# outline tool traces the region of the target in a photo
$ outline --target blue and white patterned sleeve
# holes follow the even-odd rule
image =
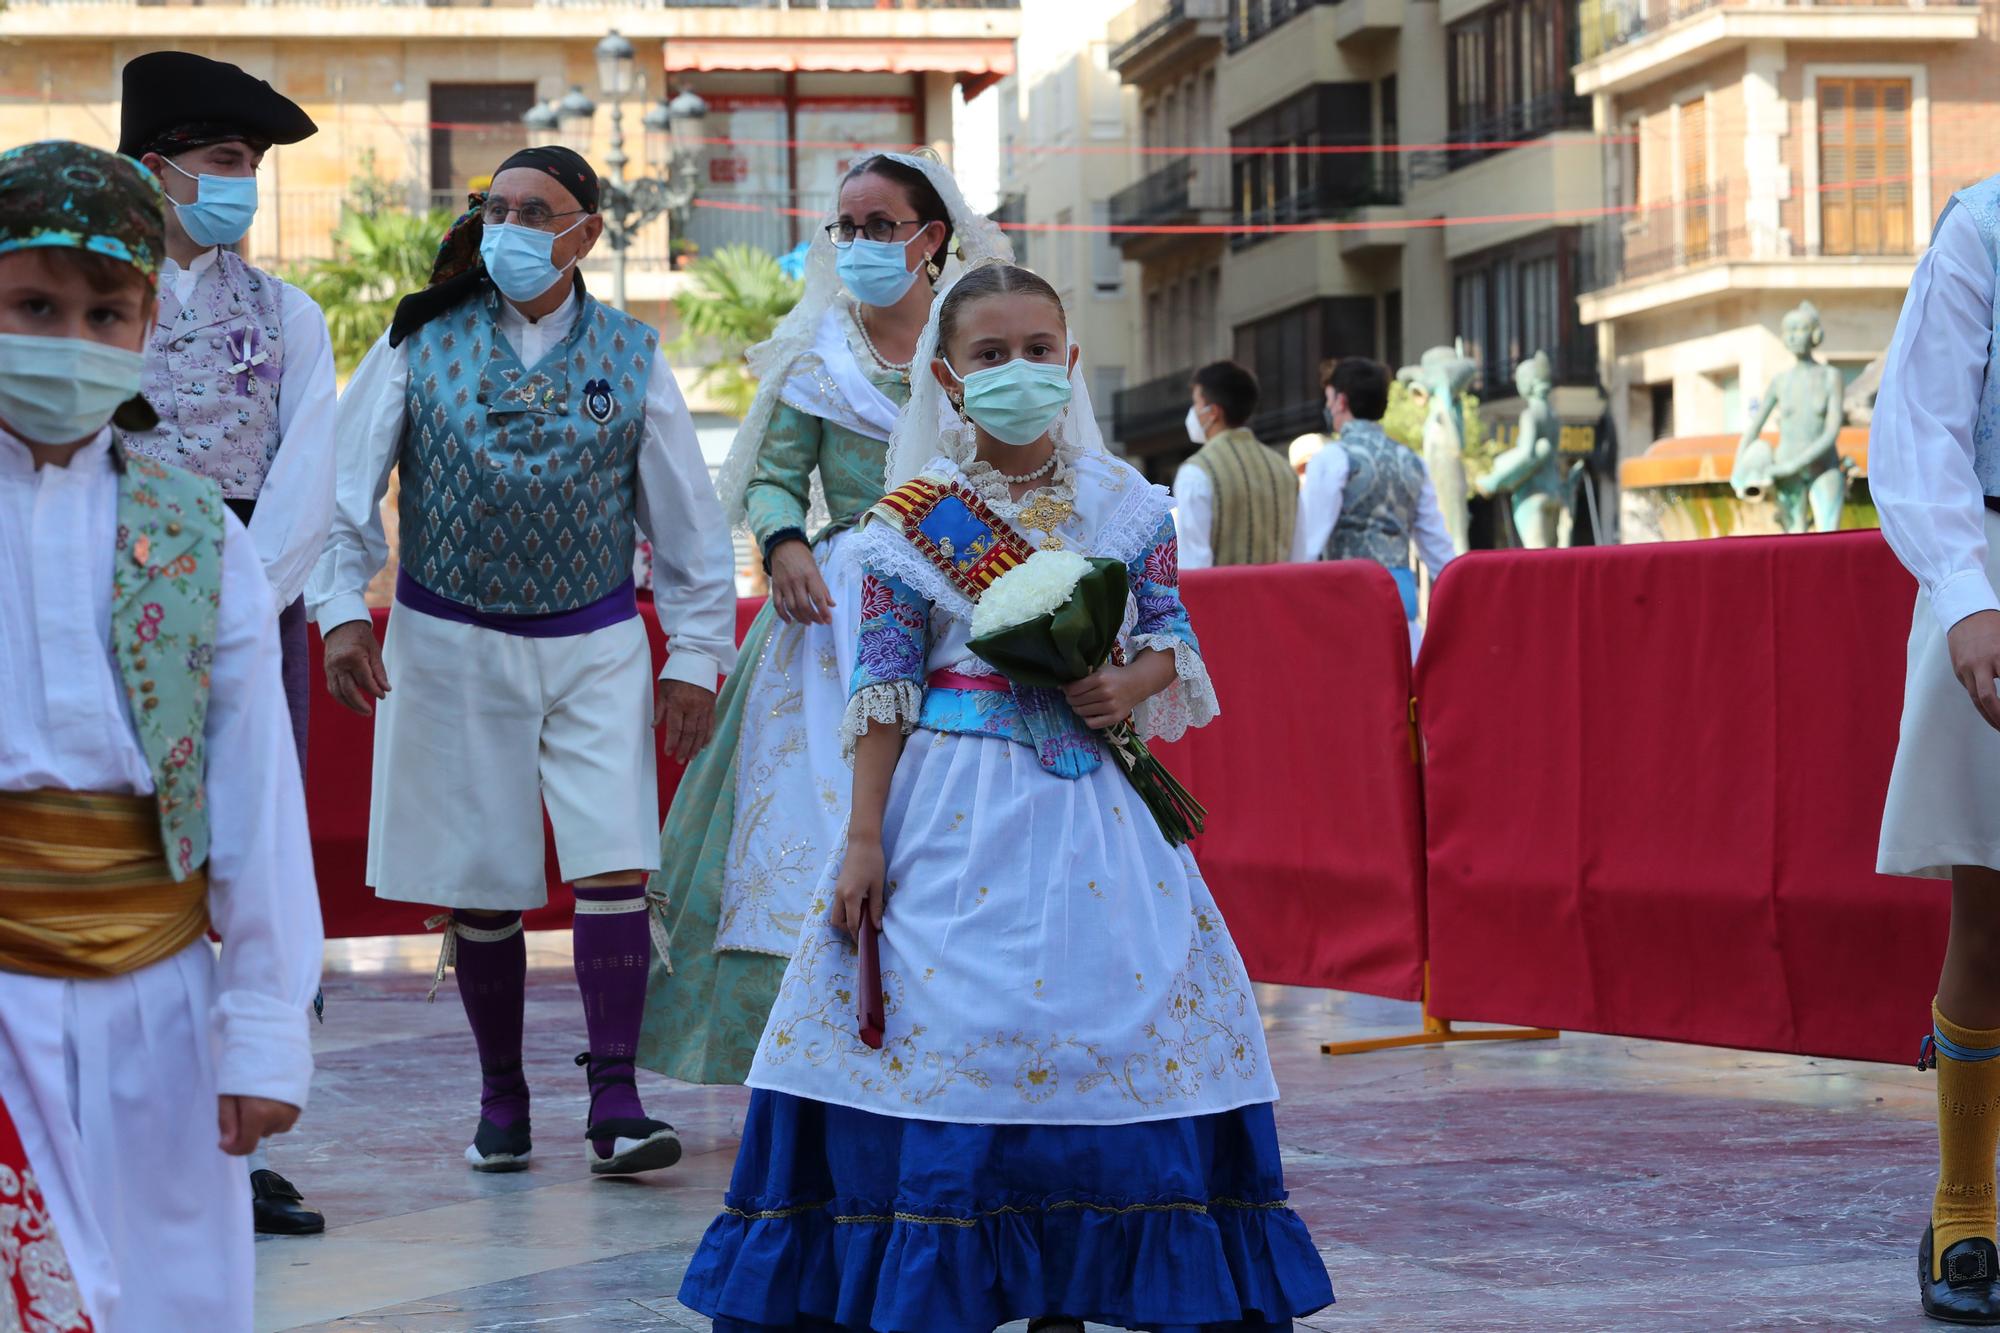
[[[851,760],[856,741],[876,722],[897,724],[905,735],[914,730],[920,717],[926,674],[931,605],[906,582],[864,563],[855,665],[850,684],[850,698],[841,727],[843,754]]]
[[[1174,654],[1177,678],[1164,690],[1138,705],[1134,721],[1143,739],[1177,740],[1191,727],[1203,726],[1219,714],[1219,706],[1190,618],[1179,592],[1178,549],[1174,522],[1164,518],[1147,549],[1128,564],[1128,579],[1136,607],[1136,620],[1128,641],[1133,652],[1154,649]]]

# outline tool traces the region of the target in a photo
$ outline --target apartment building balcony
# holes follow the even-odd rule
[[[1405,155],[1407,174],[1412,184],[1435,180],[1532,141],[1567,131],[1584,131],[1593,128],[1590,103],[1565,91],[1557,91],[1510,106],[1493,116],[1453,127],[1446,139],[1447,148],[1418,150]]]
[[[1240,182],[1235,220],[1241,228],[1230,235],[1230,248],[1239,250],[1261,243],[1299,224],[1334,222],[1352,225],[1342,227],[1340,235],[1358,238],[1352,243],[1366,250],[1383,242],[1363,240],[1399,216],[1404,199],[1404,180],[1400,165],[1386,155],[1374,161],[1342,156],[1322,157],[1321,178],[1307,189],[1281,198],[1263,199],[1253,183],[1248,189]]]
[[[1177,67],[1215,56],[1220,51],[1229,15],[1229,0],[1140,0],[1115,16],[1107,29],[1109,65],[1127,85],[1142,86]]]
[[[1404,0],[1228,0],[1227,49],[1232,54],[1316,8],[1333,8],[1333,38],[1339,45],[1392,36],[1404,26],[1406,6]]]
[[[1113,433],[1129,456],[1140,457],[1190,447],[1183,423],[1190,403],[1189,388],[1195,368],[1191,365],[1152,380],[1117,392],[1113,404]]]
[[[1630,92],[1758,42],[1776,41],[1851,45],[1859,58],[1880,47],[1969,40],[1980,36],[1979,0],[1806,0],[1778,3],[1767,0],[1580,0],[1581,61],[1574,71],[1578,95]]]
[[[970,71],[1000,77],[1013,71],[1013,43],[1020,30],[1019,0],[775,0],[741,4],[672,0],[225,0],[9,0],[0,30],[14,40],[151,40],[171,45],[198,39],[335,39],[568,41],[615,24],[627,38],[684,43],[676,68],[764,68]],[[749,66],[732,63],[734,50],[753,41],[780,51],[775,62]]]
[[[1910,213],[1870,208],[1873,221],[1846,229],[1836,244],[1807,245],[1802,200],[1796,196],[1752,212],[1742,191],[1718,186],[1707,196],[1650,205],[1630,217],[1610,219],[1587,228],[1586,261],[1579,276],[1579,319],[1588,324],[1768,291],[1796,292],[1802,300],[1840,291],[1902,292],[1907,289],[1917,257]]]
[[[989,215],[990,219],[1002,228],[1011,243],[1016,262],[1025,265],[1031,264],[1027,252],[1029,234],[1018,226],[1027,220],[1027,201],[1025,193],[1017,191],[1003,195],[995,209]]]
[[[1225,226],[1230,220],[1228,158],[1221,153],[1175,156],[1132,185],[1112,196],[1108,203],[1109,222],[1115,227]],[[1188,246],[1220,247],[1221,234],[1121,231],[1113,236],[1127,259],[1139,262],[1161,258]]]

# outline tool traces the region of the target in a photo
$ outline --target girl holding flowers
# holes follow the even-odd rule
[[[1180,597],[1169,497],[1103,449],[1056,292],[1026,269],[993,263],[970,270],[937,299],[916,354],[923,375],[890,443],[890,495],[872,509],[857,539],[863,571],[854,685],[842,731],[855,762],[847,842],[824,876],[748,1078],[753,1093],[730,1192],[689,1269],[680,1297],[726,1332],[782,1328],[978,1333],[1026,1316],[1038,1331],[1076,1333],[1082,1320],[1183,1333],[1285,1329],[1333,1297],[1305,1224],[1287,1207],[1272,1112],[1276,1091],[1249,979],[1191,855],[1167,840],[1098,732],[1131,719],[1141,735],[1173,737],[1214,717],[1217,705]],[[985,591],[1041,550],[1122,564],[1130,587],[1123,657],[1060,689],[1011,683],[972,651],[973,620]],[[885,1031],[878,1048],[857,1035],[857,933],[878,926]],[[1032,615],[1064,595],[1062,562],[1043,561],[1001,595]],[[939,438],[937,394],[966,424]]]

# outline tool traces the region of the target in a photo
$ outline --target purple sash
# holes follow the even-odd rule
[[[618,624],[638,616],[635,582],[629,577],[604,597],[572,610],[542,615],[491,613],[445,598],[416,581],[405,568],[398,568],[395,596],[397,603],[429,616],[522,637],[550,638],[580,635]]]

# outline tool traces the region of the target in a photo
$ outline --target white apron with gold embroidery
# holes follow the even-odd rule
[[[1215,1113],[1277,1099],[1257,1009],[1241,959],[1190,853],[1169,846],[1115,763],[1075,782],[1045,773],[1031,750],[1009,740],[918,731],[910,736],[893,780],[883,826],[890,889],[881,946],[888,1035],[879,1053],[858,1041],[852,942],[824,918],[840,865],[836,856],[821,878],[750,1075],[748,1085],[892,1116],[964,1123],[1116,1124]],[[1115,459],[1078,457],[1076,511],[1054,529],[1066,548],[1082,553],[1130,558],[1166,514],[1166,498]],[[929,669],[984,670],[968,649],[970,603],[948,595],[912,564],[894,568],[933,601]],[[1212,713],[1207,677],[1191,653],[1177,684],[1155,704]]]

